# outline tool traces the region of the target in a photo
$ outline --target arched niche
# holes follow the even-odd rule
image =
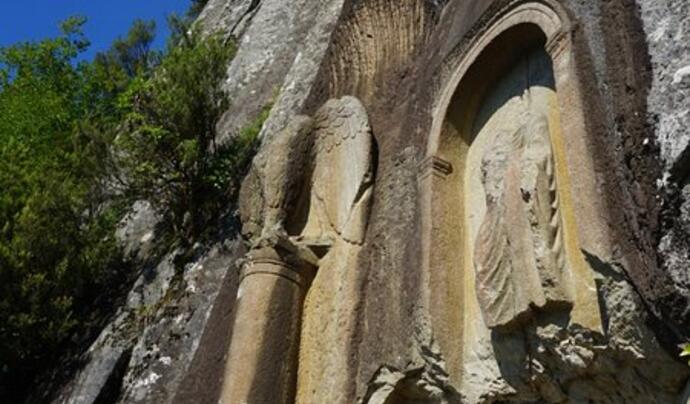
[[[463,364],[471,363],[485,346],[477,341],[488,340],[504,325],[519,326],[522,319],[539,316],[540,309],[560,311],[562,320],[598,332],[602,326],[593,274],[580,252],[610,250],[591,159],[587,149],[587,134],[578,74],[575,68],[569,21],[558,5],[549,1],[513,1],[482,20],[476,34],[446,63],[452,67],[434,107],[432,128],[419,178],[422,213],[423,270],[428,284],[427,301],[435,334],[444,355],[452,379],[461,382]],[[478,238],[495,239],[493,228],[516,226],[524,234],[529,218],[533,195],[522,172],[513,191],[516,196],[500,214],[512,225],[488,220],[489,187],[509,187],[502,176],[511,170],[534,166],[524,162],[525,158],[543,161],[543,181],[553,192],[544,192],[552,209],[548,221],[554,224],[549,248],[554,254],[558,275],[556,281],[540,279],[541,263],[531,271],[522,270],[530,265],[516,263],[512,288],[524,294],[524,309],[492,318],[487,312],[494,302],[486,298],[487,290],[500,297],[503,290],[491,290],[502,283],[477,281],[479,261],[496,262],[495,258],[478,258]],[[504,171],[490,182],[481,167],[497,163]],[[551,293],[544,288],[543,296],[530,295],[536,287],[551,282],[560,285]],[[543,255],[526,243],[520,249],[532,255],[530,262],[538,262]],[[503,162],[492,154],[513,154],[519,149],[517,163]],[[521,240],[517,230],[508,235],[508,244]],[[504,147],[510,140],[497,140],[501,135],[522,145]],[[489,229],[480,235],[482,226]],[[520,190],[525,201],[519,201]]]

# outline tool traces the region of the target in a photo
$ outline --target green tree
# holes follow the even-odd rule
[[[201,12],[208,2],[208,0],[191,0],[191,3],[187,13],[188,18],[193,19],[197,17]]]
[[[226,42],[219,36],[202,37],[198,32],[190,32],[178,25],[169,49],[151,78],[137,78],[125,95],[121,104],[128,112],[123,132],[118,136],[117,143],[121,150],[121,164],[125,169],[130,191],[134,197],[147,199],[168,218],[175,236],[183,240],[189,240],[200,233],[207,218],[205,206],[212,201],[219,187],[217,174],[221,149],[215,143],[217,124],[228,103],[227,97],[221,89],[229,59],[234,55],[233,42]],[[234,148],[233,155],[248,154]]]
[[[115,242],[113,229],[120,216],[117,202],[109,200],[106,160],[117,119],[105,112],[116,110],[117,94],[105,92],[94,63],[76,63],[77,56],[89,46],[82,33],[84,18],[71,18],[62,24],[62,34],[56,38],[18,44],[0,49],[0,198],[0,368],[5,368],[13,394],[19,394],[21,385],[29,382],[36,369],[60,353],[73,335],[86,333],[95,325],[89,321],[99,313],[93,304],[113,290],[111,283],[119,279],[126,268]]]
[[[81,31],[85,20],[79,17],[66,20],[58,37],[36,42],[20,43],[0,49],[0,402],[18,402],[36,374],[64,353],[83,349],[105,319],[118,292],[117,286],[132,278],[133,271],[115,242],[114,229],[132,200],[149,199],[167,218],[173,231],[168,233],[187,244],[209,226],[218,225],[217,214],[229,210],[254,151],[257,136],[269,110],[265,110],[254,123],[222,145],[216,144],[216,127],[229,102],[221,87],[229,60],[234,53],[234,44],[217,36],[204,37],[189,31],[189,15],[185,19],[171,18],[173,34],[165,53],[151,50],[155,25],[137,20],[127,35],[116,40],[110,49],[97,55],[93,61],[77,61],[90,44]]]
[[[154,21],[135,20],[126,36],[116,39],[108,50],[97,53],[92,63],[85,63],[81,65],[84,74],[88,79],[85,84],[88,88],[84,91],[94,98],[86,100],[92,105],[100,108],[91,110],[92,114],[97,114],[97,119],[107,121],[108,123],[119,122],[122,118],[120,110],[116,108],[116,101],[119,95],[128,88],[133,78],[149,74],[158,63],[160,58],[160,52],[151,49],[155,36],[155,30],[156,26]]]

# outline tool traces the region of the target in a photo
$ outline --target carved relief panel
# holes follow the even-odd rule
[[[543,2],[514,1],[492,15],[470,39],[459,47],[440,74],[443,81],[435,108],[426,159],[421,166],[419,180],[421,200],[424,274],[429,286],[428,307],[436,338],[445,356],[451,382],[478,393],[487,382],[506,386],[505,377],[520,374],[523,364],[513,348],[521,344],[519,335],[525,328],[554,321],[600,332],[602,324],[593,272],[582,255],[583,248],[607,250],[606,233],[593,191],[597,188],[592,173],[577,77],[573,69],[568,35],[569,25],[557,7]]]
[[[549,57],[544,50],[537,49],[525,55],[494,87],[485,98],[476,116],[472,131],[472,141],[467,157],[464,182],[466,203],[466,242],[471,250],[466,252],[476,275],[477,296],[484,320],[490,328],[507,325],[529,315],[532,307],[543,309],[553,306],[571,305],[569,273],[563,242],[562,226],[549,120],[551,106],[556,97]]]
[[[364,106],[353,96],[324,103],[313,118],[302,116],[293,117],[285,129],[263,147],[242,187],[240,210],[244,233],[250,247],[243,266],[221,399],[223,403],[275,403],[314,402],[310,395],[324,390],[333,395],[333,403],[347,388],[348,379],[342,371],[347,355],[342,352],[352,330],[354,308],[358,301],[355,290],[357,256],[365,235],[374,180],[375,145]]]

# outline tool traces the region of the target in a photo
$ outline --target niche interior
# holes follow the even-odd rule
[[[600,330],[601,322],[592,271],[581,254],[582,248],[607,249],[606,227],[602,222],[588,146],[586,125],[568,20],[558,7],[547,2],[516,2],[510,4],[483,23],[477,34],[449,59],[450,68],[437,102],[425,160],[420,169],[424,271],[429,286],[428,301],[436,337],[446,359],[451,379],[461,383],[463,371],[479,353],[480,340],[490,340],[503,330],[514,329],[544,314],[594,330]]]

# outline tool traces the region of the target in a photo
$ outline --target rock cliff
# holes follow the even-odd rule
[[[197,245],[192,263],[177,269],[175,251],[143,272],[120,311],[85,355],[83,367],[54,400],[61,403],[411,403],[574,402],[617,403],[688,402],[690,369],[678,359],[678,344],[690,339],[690,4],[685,0],[296,0],[210,0],[197,24],[236,38],[240,47],[229,67],[226,87],[232,102],[221,124],[221,142],[242,127],[270,102],[274,105],[262,132],[262,147],[243,186],[239,223],[230,225],[214,245]],[[145,251],[153,216],[142,204],[119,234],[133,251]]]

